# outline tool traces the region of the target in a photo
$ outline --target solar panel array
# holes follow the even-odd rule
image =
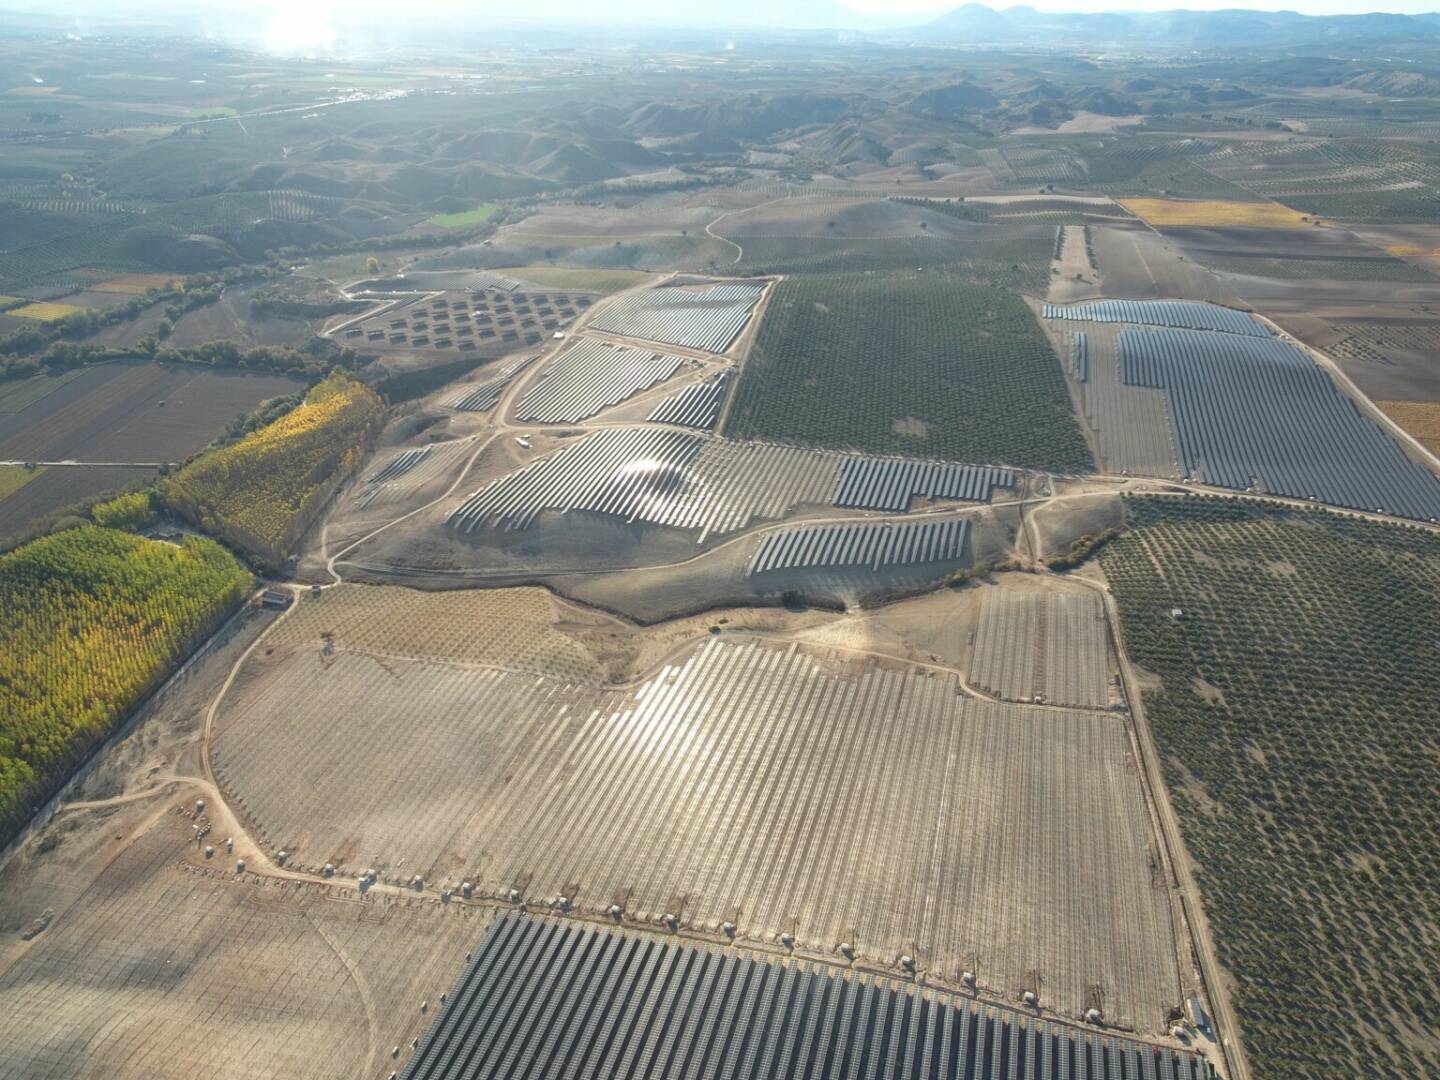
[[[986,502],[995,486],[1014,485],[1014,470],[899,459],[854,456],[647,427],[616,427],[596,432],[486,486],[466,499],[447,519],[449,525],[471,531],[483,525],[525,530],[543,512],[588,511],[702,532],[701,541],[711,532],[726,533],[747,527],[754,518],[779,519],[801,503],[824,504],[903,513],[915,495]]]
[[[1014,487],[1016,479],[1014,470],[990,466],[975,466],[900,458],[882,458],[866,456],[851,456],[841,460],[834,502],[839,507],[895,512],[907,511],[914,496],[982,502],[988,501],[995,487]]]
[[[756,303],[764,291],[762,285],[730,284],[714,286],[705,290],[692,290],[674,287],[648,290],[619,297],[593,316],[589,325],[598,330],[717,353],[724,352],[744,328]]]
[[[1119,335],[1121,370],[1126,384],[1166,390],[1176,441],[1186,475],[1205,483],[1244,490],[1255,486],[1269,493],[1424,520],[1440,518],[1440,479],[1407,457],[1385,431],[1360,410],[1308,356],[1290,344],[1271,338],[1255,340],[1175,330],[1126,330]]]
[[[1006,700],[1029,701],[1037,695],[1050,704],[1105,708],[1109,701],[1108,636],[1102,600],[1096,595],[1049,592],[1019,593],[995,588],[985,593],[971,661],[970,679],[974,685]]]
[[[708,381],[691,385],[661,402],[648,419],[655,422],[660,422],[706,430],[712,429],[718,420],[731,373],[726,370]]]
[[[512,913],[495,918],[402,1075],[405,1080],[524,1080],[555,1077],[737,1078],[845,1077],[912,1080],[1212,1080],[1214,1072],[1197,1054],[1063,1026],[959,998],[819,966],[758,958],[749,954],[566,921]]]
[[[447,407],[460,411],[473,412],[484,412],[494,408],[506,388],[516,375],[536,359],[535,355],[526,355],[499,368],[485,379],[467,385],[461,392],[442,403]]]
[[[648,351],[612,345],[593,339],[580,339],[550,364],[542,379],[515,405],[515,416],[522,421],[573,423],[594,415],[672,376],[684,361],[679,357],[652,353]]]
[[[1088,341],[1085,331],[1078,331],[1073,335],[1071,343],[1070,373],[1078,382],[1085,382],[1088,378]]]
[[[378,484],[405,474],[429,456],[432,448],[429,444],[422,447],[403,451],[390,460],[384,467],[366,478],[366,484],[371,485]]]
[[[1065,305],[1045,304],[1042,314],[1046,319],[1108,323],[1126,323],[1148,326],[1217,331],[1252,337],[1268,337],[1268,331],[1247,313],[1200,301],[1140,300],[1116,300],[1112,299]]]
[[[491,484],[466,500],[448,519],[448,524],[470,531],[485,524],[511,529],[527,529],[541,512],[583,510],[702,532],[701,540],[712,531],[724,533],[743,528],[755,517],[780,518],[798,503],[825,503],[833,489],[835,455],[760,443],[741,443],[661,428],[637,427],[601,430]]]
[[[970,522],[961,518],[935,521],[894,524],[874,523],[804,527],[769,533],[764,536],[747,572],[752,576],[783,569],[861,567],[876,570],[882,567],[956,561],[962,558]]]

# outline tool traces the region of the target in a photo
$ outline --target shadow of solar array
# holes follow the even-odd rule
[[[589,325],[596,330],[718,353],[724,352],[745,327],[764,287],[760,285],[731,284],[715,286],[704,291],[671,287],[650,290],[619,297],[593,317]]]
[[[583,337],[552,361],[540,382],[517,403],[515,415],[519,420],[546,423],[573,423],[592,416],[674,375],[682,363],[683,358],[610,344]]]
[[[747,572],[753,576],[776,570],[816,567],[867,567],[874,571],[886,566],[898,566],[957,561],[962,559],[970,523],[962,518],[937,521],[895,524],[877,523],[805,527],[770,533],[764,536]]]
[[[1410,459],[1380,426],[1365,415],[1308,356],[1290,344],[1273,338],[1253,339],[1177,330],[1124,330],[1118,338],[1122,376],[1127,385],[1165,390],[1176,442],[1186,474],[1202,482],[1241,490],[1257,487],[1270,494],[1315,500],[1353,509],[1383,512],[1421,520],[1440,518],[1440,479]]]
[[[1037,696],[1047,703],[1094,708],[1105,708],[1109,699],[1108,637],[1102,601],[1093,594],[1019,593],[993,588],[985,593],[971,664],[970,681],[977,687],[1010,701],[1030,701]]]
[[[443,402],[445,407],[467,412],[484,412],[494,408],[509,383],[526,367],[537,358],[533,355],[527,355],[498,368],[484,379],[469,385],[461,392]]]
[[[1045,304],[1042,315],[1045,319],[1107,323],[1128,323],[1134,325],[1216,331],[1251,337],[1269,337],[1268,331],[1247,313],[1200,301],[1137,300],[1100,300],[1067,305]]]
[[[986,502],[995,486],[1014,485],[1013,470],[899,459],[863,457],[644,427],[602,430],[489,484],[463,502],[448,518],[447,524],[469,531],[488,524],[509,530],[528,528],[540,513],[582,510],[701,532],[701,541],[711,532],[728,533],[746,527],[754,518],[779,519],[800,504],[823,504],[897,512],[907,510],[914,495]]]
[[[1051,1023],[1008,1010],[873,977],[628,932],[512,913],[495,918],[402,1076],[407,1080],[522,1080],[545,1077],[737,1078],[846,1077],[898,1080],[1211,1080],[1215,1073],[1197,1054]]]
[[[708,381],[691,385],[663,401],[647,419],[652,421],[705,430],[713,429],[719,417],[731,373],[725,370]]]

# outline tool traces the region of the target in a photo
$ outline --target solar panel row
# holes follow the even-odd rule
[[[1245,312],[1199,301],[1143,300],[1125,300],[1111,299],[1065,305],[1045,304],[1042,315],[1046,319],[1108,323],[1128,323],[1137,325],[1217,331],[1252,337],[1268,337],[1266,329]]]
[[[580,339],[551,363],[540,382],[516,404],[515,415],[521,421],[573,423],[594,415],[672,376],[682,363],[682,358],[608,344],[594,339]]]
[[[929,1080],[1210,1080],[1215,1073],[1197,1054],[1050,1023],[1004,1009],[820,966],[757,958],[747,954],[515,913],[496,918],[404,1073],[405,1080],[523,1080],[541,1077],[744,1078],[839,1077]]]
[[[598,330],[717,353],[724,352],[745,327],[755,304],[763,293],[762,285],[730,284],[697,291],[672,287],[642,291],[617,298],[594,316],[589,325]]]
[[[770,533],[764,536],[747,572],[753,576],[776,570],[815,567],[867,567],[873,571],[882,567],[954,561],[962,558],[970,524],[962,518],[936,521],[895,524],[875,523],[805,527]]]
[[[706,430],[712,429],[718,420],[731,372],[725,371],[705,382],[693,384],[663,401],[647,419],[653,421]]]
[[[1118,338],[1122,375],[1127,385],[1165,389],[1183,467],[1190,477],[1210,484],[1244,490],[1254,487],[1269,493],[1424,520],[1440,518],[1440,480],[1409,458],[1382,428],[1361,412],[1316,363],[1294,346],[1274,338],[1254,339],[1178,330],[1124,330]]]
[[[996,486],[1013,486],[1014,470],[905,459],[853,456],[646,427],[607,429],[593,434],[494,482],[469,497],[449,517],[448,524],[470,531],[485,525],[524,530],[544,511],[583,510],[682,528],[725,533],[746,527],[756,516],[775,520],[800,503],[830,504],[850,508],[904,512],[914,496],[986,502]]]

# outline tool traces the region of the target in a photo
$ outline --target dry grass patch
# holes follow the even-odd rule
[[[157,274],[141,274],[137,273],[118,276],[101,282],[93,286],[93,291],[105,293],[138,296],[143,295],[150,289],[165,289],[171,286],[175,280],[171,275]]]
[[[1440,454],[1440,403],[1424,402],[1390,401],[1382,400],[1375,403],[1382,411],[1433,453]]]
[[[1156,227],[1185,227],[1303,228],[1310,225],[1312,218],[1283,205],[1266,202],[1245,202],[1214,200],[1140,199],[1117,200],[1129,211]]]
[[[79,306],[48,302],[34,302],[7,312],[11,316],[43,322],[55,322],[85,310]]]

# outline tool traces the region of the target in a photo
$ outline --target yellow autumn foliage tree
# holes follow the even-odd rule
[[[337,372],[314,387],[300,406],[238,442],[203,454],[161,485],[162,498],[170,508],[213,535],[251,554],[267,567],[278,568],[323,507],[338,481],[359,465],[373,445],[383,423],[383,401],[364,384]]]
[[[0,840],[10,836],[58,786],[70,770],[242,602],[251,587],[251,578],[224,548],[205,538],[188,538],[181,547],[106,528],[86,526],[43,537],[0,557],[0,735]]]

